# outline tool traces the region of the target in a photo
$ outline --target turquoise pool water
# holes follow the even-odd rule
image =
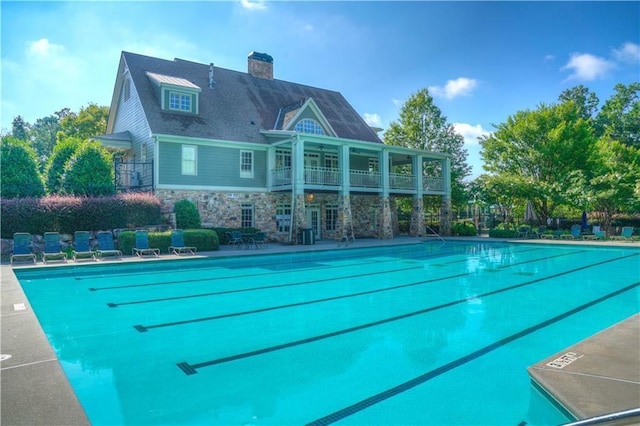
[[[640,250],[632,248],[458,243],[428,243],[416,245],[230,258],[193,259],[14,270],[75,391],[93,425],[133,424],[282,425],[314,424],[419,425],[552,425],[570,420],[533,389],[525,368],[639,311],[640,301]]]

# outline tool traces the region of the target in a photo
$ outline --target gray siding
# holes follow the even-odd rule
[[[182,144],[167,142],[159,142],[159,169],[160,173],[159,180],[159,185],[189,185],[227,187],[245,187],[249,188],[266,187],[266,151],[259,151],[253,150],[254,168],[254,178],[240,178],[240,149],[201,145],[197,145],[197,175],[182,175],[181,157],[182,153]]]

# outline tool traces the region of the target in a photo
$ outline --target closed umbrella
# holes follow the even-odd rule
[[[536,221],[538,220],[537,216],[534,210],[533,205],[531,201],[527,201],[525,212],[525,216],[524,218],[525,222],[528,222],[531,226],[535,220]]]
[[[588,222],[587,215],[586,211],[583,211],[582,214],[582,219],[581,217],[582,225],[581,223],[582,229],[586,229],[588,226]]]

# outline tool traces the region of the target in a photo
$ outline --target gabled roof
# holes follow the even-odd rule
[[[305,100],[311,98],[337,137],[379,143],[383,143],[374,132],[339,92],[332,91],[275,79],[271,80],[255,77],[247,73],[214,67],[214,88],[209,88],[209,65],[179,59],[165,60],[126,52],[122,52],[122,59],[126,64],[142,105],[152,133],[211,139],[263,143],[269,143],[260,130],[274,130],[281,108],[297,103],[302,106]],[[199,94],[199,113],[195,115],[161,110],[157,94],[150,76],[157,78],[170,77],[175,85],[187,85],[191,88],[202,88]],[[120,94],[114,90],[114,98]]]

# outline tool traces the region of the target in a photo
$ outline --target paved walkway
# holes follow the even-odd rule
[[[11,266],[4,264],[0,266],[2,283],[0,290],[1,335],[0,340],[1,355],[0,374],[1,389],[0,394],[1,410],[0,425],[87,425],[89,422],[62,370],[58,360],[34,314]],[[319,241],[313,245],[286,245],[271,243],[264,249],[239,249],[223,245],[218,251],[198,253],[203,257],[238,256],[259,254],[327,250],[339,248],[335,241]],[[398,237],[391,240],[360,239],[342,249],[404,244],[422,243],[426,238]],[[524,240],[519,242],[538,244],[590,244],[594,246],[609,246],[640,247],[640,243],[618,242],[594,242],[535,240]],[[110,260],[99,263],[158,261],[192,257],[163,254],[159,259],[143,259],[133,256],[125,256],[120,260]],[[498,241],[502,240],[478,237],[474,238],[451,238],[451,240]],[[71,262],[44,266],[40,261],[36,267],[68,267],[76,264]],[[631,369],[640,370],[640,365],[632,365]],[[34,267],[25,265],[16,267]]]

